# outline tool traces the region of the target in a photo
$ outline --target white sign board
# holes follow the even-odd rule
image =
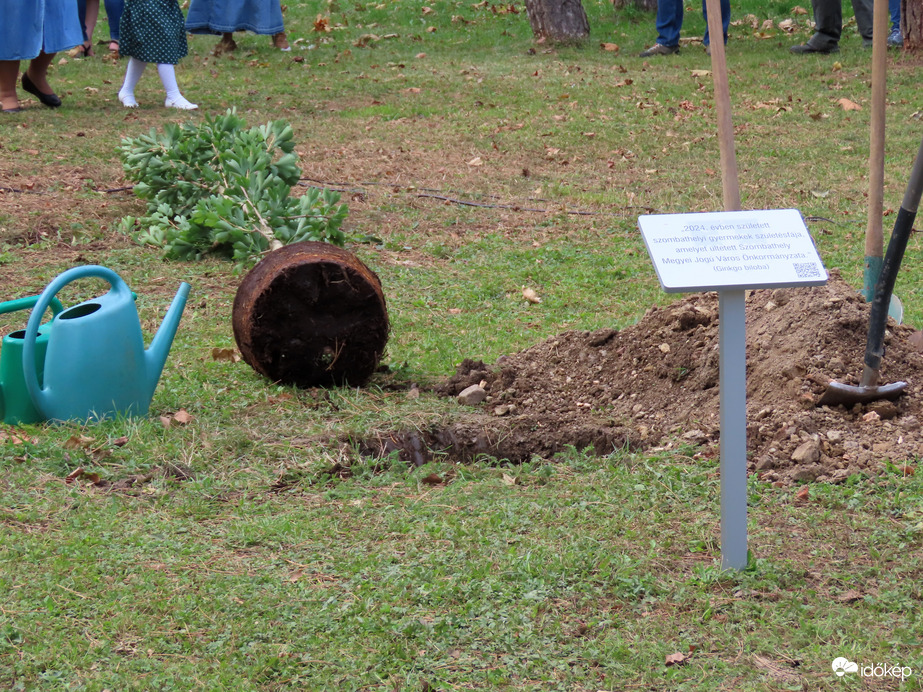
[[[751,289],[799,286],[818,286],[826,283],[828,276],[799,210],[794,209],[643,215],[638,218],[639,227],[659,280],[665,292],[690,292],[742,288]]]

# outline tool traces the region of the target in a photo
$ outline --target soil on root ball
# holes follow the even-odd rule
[[[703,445],[706,453],[717,457],[720,428],[718,293],[689,294],[670,306],[651,308],[637,324],[621,330],[568,331],[489,365],[468,359],[436,391],[453,397],[470,385],[483,383],[489,398],[443,429],[391,436],[387,444],[411,461],[425,461],[421,443],[462,460],[483,453],[517,462],[535,455],[548,457],[572,445],[602,454],[625,445],[638,450],[687,444]],[[830,380],[856,385],[862,371],[870,305],[835,272],[824,287],[749,291],[746,302],[748,467],[763,479],[783,485],[798,481],[840,481],[857,472],[877,473],[887,461],[901,466],[923,455],[922,402],[918,375],[923,369],[923,356],[915,344],[921,335],[910,327],[889,321],[880,382],[908,381],[906,393],[899,399],[852,406],[818,407],[816,402]]]

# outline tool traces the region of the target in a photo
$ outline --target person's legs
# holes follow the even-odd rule
[[[86,56],[92,55],[92,44],[93,34],[98,20],[99,8],[99,0],[78,0],[78,11],[82,10],[80,15],[83,29],[83,55]]]
[[[891,22],[891,29],[887,41],[888,46],[895,47],[903,47],[903,39],[901,27],[901,0],[889,0],[889,11]]]
[[[812,0],[815,24],[815,33],[808,43],[819,48],[828,48],[838,45],[842,31],[842,0]]]
[[[870,46],[873,36],[873,0],[852,0],[852,5],[858,29],[866,45]]]
[[[18,77],[20,61],[16,60],[2,60],[0,63],[0,103],[3,111],[16,111],[20,106],[16,90],[16,82]]]
[[[118,94],[118,98],[123,105],[129,108],[134,108],[139,107],[134,95],[134,90],[146,67],[147,63],[131,57],[127,64],[125,77],[121,88]]]
[[[110,44],[110,50],[114,49],[111,43],[119,44],[119,28],[121,16],[124,5],[124,0],[104,0],[105,9],[109,26]]]
[[[45,53],[43,52],[29,62],[29,65],[24,74],[28,76],[28,80],[41,92],[44,94],[50,95],[54,93],[47,79],[47,71],[56,53]]]
[[[165,106],[169,108],[175,108],[183,110],[196,110],[198,106],[186,100],[180,92],[176,78],[174,65],[170,64],[158,64],[158,73],[166,92]]]
[[[670,47],[678,46],[683,19],[683,0],[658,0],[656,20],[656,26],[658,33],[657,44]]]
[[[731,9],[730,4],[730,0],[720,0],[720,8],[722,17],[723,35],[724,43],[727,43],[730,21]],[[702,0],[702,8],[703,16],[706,21],[706,27],[703,42],[706,47],[710,44],[710,39],[707,21],[707,17],[706,0]]]

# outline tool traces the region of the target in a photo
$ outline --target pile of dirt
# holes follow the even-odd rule
[[[673,305],[651,308],[637,324],[622,330],[572,331],[560,334],[519,353],[501,357],[492,366],[466,359],[453,377],[436,388],[444,396],[455,396],[474,383],[484,386],[488,399],[447,427],[426,433],[425,443],[461,459],[484,453],[518,462],[536,456],[549,457],[571,445],[604,453],[626,446],[634,449],[669,448],[695,443],[717,457],[720,428],[718,293],[688,294]],[[901,399],[853,406],[819,407],[815,403],[831,379],[856,385],[862,370],[870,307],[835,271],[825,287],[749,291],[746,302],[747,358],[747,439],[750,471],[782,486],[797,481],[840,481],[857,472],[878,473],[886,460],[898,465],[923,455],[923,402],[917,376],[923,369],[919,332],[889,320],[881,383],[903,380],[910,384]],[[390,444],[418,461],[420,440],[391,438]]]

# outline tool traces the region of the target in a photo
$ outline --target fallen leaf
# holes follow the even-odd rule
[[[219,361],[238,362],[242,359],[239,353],[235,348],[216,348],[211,349],[211,356],[214,361]]]
[[[540,303],[543,301],[541,299],[533,289],[526,287],[522,287],[522,295],[525,300],[531,303]]]
[[[184,409],[181,409],[174,414],[173,415],[173,420],[179,424],[186,425],[193,421],[195,418]]]
[[[409,87],[407,88],[402,90],[403,93],[409,93],[414,94],[421,93],[422,89],[417,87]]]
[[[416,54],[416,56],[414,56],[418,59],[421,59],[426,57],[426,53],[424,52],[423,52]]]
[[[692,76],[697,77],[708,77],[712,74],[710,70],[695,69],[691,71]]]
[[[787,33],[792,33],[796,30],[797,26],[796,22],[793,19],[789,18],[778,23],[778,28]]]
[[[791,11],[791,14],[796,15],[808,15],[808,10],[799,6],[795,6]]]
[[[433,13],[433,9],[432,8],[428,6],[424,6],[421,10],[422,15],[427,15]]]
[[[329,24],[329,20],[325,17],[318,15],[314,22],[314,32],[328,32],[332,31],[332,30]]]
[[[604,42],[600,44],[603,51],[616,52],[620,50],[619,46],[617,44]]]
[[[795,497],[797,501],[807,501],[809,498],[809,494],[810,486],[805,486],[796,493]]]
[[[124,446],[128,443],[129,439],[127,436],[122,436],[112,441],[112,445],[116,447],[120,447]]]
[[[483,160],[479,157],[475,157],[466,164],[469,166],[475,167],[482,166],[483,164]]]
[[[63,445],[65,449],[88,449],[95,441],[92,437],[74,435],[67,439]]]
[[[171,427],[172,421],[172,417],[164,415],[159,417],[159,419],[164,428],[168,428]]]
[[[444,481],[442,477],[435,473],[431,473],[425,477],[421,479],[421,483],[429,485],[438,485],[443,483]]]
[[[518,484],[518,480],[517,477],[504,473],[502,475],[502,482],[506,485],[512,486]]]
[[[857,111],[862,110],[861,106],[858,104],[845,97],[838,100],[837,103],[841,106],[843,110],[848,111]]]
[[[65,483],[68,484],[73,482],[80,477],[81,477],[84,472],[83,467],[78,467],[65,477]]]
[[[897,467],[902,474],[906,476],[913,476],[915,473],[915,467],[905,464]]]
[[[689,657],[687,655],[680,652],[678,652],[666,656],[665,662],[666,666],[678,665],[682,665],[686,663]]]

